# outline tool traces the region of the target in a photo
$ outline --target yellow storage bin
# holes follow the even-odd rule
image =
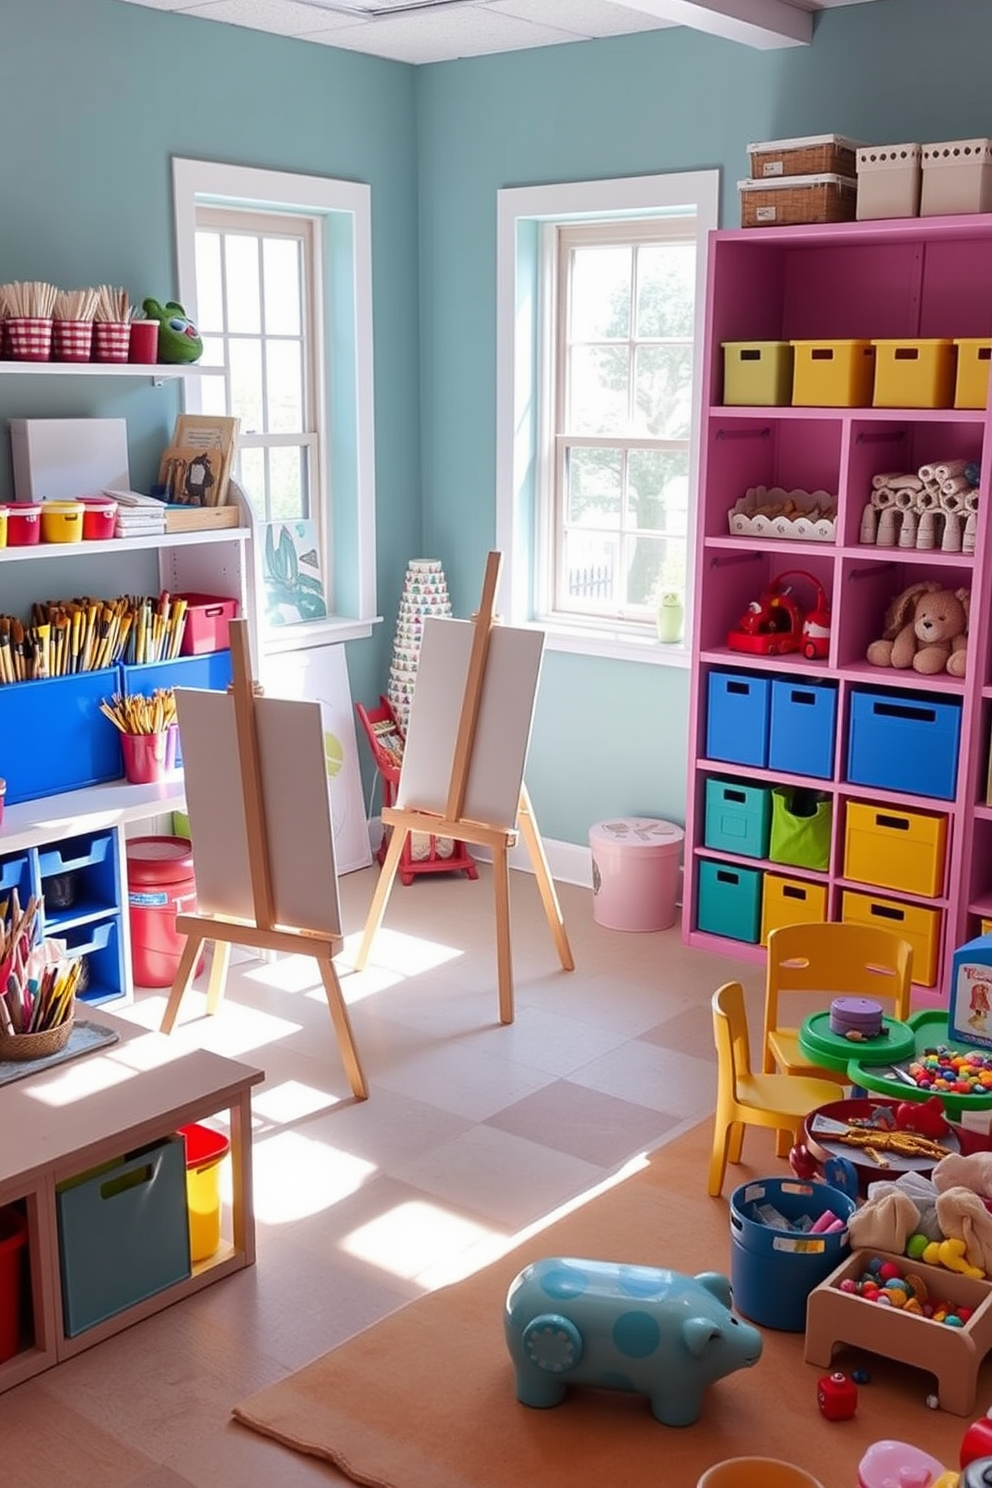
[[[873,406],[892,408],[942,408],[952,406],[955,386],[955,342],[948,338],[875,340],[876,358]]]
[[[786,341],[767,341],[763,342],[724,342],[724,404],[736,406],[777,406],[790,404],[792,396],[794,354],[792,344]]]
[[[913,947],[913,981],[923,986],[935,986],[940,942],[941,911],[884,898],[845,890],[842,896],[841,921],[870,925],[876,928],[886,928],[908,940]]]
[[[41,503],[41,541],[48,543],[72,543],[81,541],[85,506],[81,501],[50,500]]]
[[[221,1243],[221,1164],[230,1152],[230,1140],[226,1135],[202,1124],[194,1123],[179,1129],[185,1143],[186,1181],[191,1260],[194,1264],[208,1259],[216,1253]]]
[[[986,935],[992,933],[992,920],[986,919],[981,919],[981,934]]]
[[[761,944],[767,944],[771,930],[787,925],[825,921],[827,917],[827,886],[769,873],[764,876],[762,901]]]
[[[795,358],[792,403],[797,406],[870,407],[875,378],[875,344],[869,340],[841,340],[817,341],[799,340],[792,342]]]
[[[987,406],[990,364],[992,364],[992,340],[985,338],[956,338],[957,360],[954,407],[965,409],[983,409]]]
[[[930,897],[938,896],[943,892],[947,836],[947,817],[941,814],[929,814],[898,810],[873,804],[850,802],[847,807],[844,846],[844,877],[862,882]]]

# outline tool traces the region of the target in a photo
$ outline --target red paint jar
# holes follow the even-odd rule
[[[82,534],[83,540],[107,540],[114,537],[116,524],[117,502],[113,499],[100,496],[83,496],[78,498],[84,507]]]

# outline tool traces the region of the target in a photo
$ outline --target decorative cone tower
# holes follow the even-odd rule
[[[415,558],[408,563],[399,605],[387,693],[387,697],[402,728],[406,730],[419,660],[424,618],[434,616],[450,618],[452,611],[441,560]]]

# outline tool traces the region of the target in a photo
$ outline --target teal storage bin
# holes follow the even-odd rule
[[[697,928],[704,931],[744,942],[757,943],[760,937],[761,900],[763,875],[760,871],[704,859],[699,864]]]
[[[771,789],[738,781],[708,778],[705,789],[704,846],[750,857],[763,858],[768,854],[772,808]]]
[[[185,1143],[181,1135],[173,1135],[159,1143],[59,1186],[56,1193],[64,1330],[70,1338],[191,1275],[186,1182]]]

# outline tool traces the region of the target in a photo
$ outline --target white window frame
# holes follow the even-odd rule
[[[173,158],[173,188],[177,247],[178,299],[196,322],[195,238],[198,206],[228,206],[250,211],[287,212],[317,218],[322,226],[317,272],[323,286],[322,304],[331,306],[335,320],[329,331],[324,321],[327,373],[317,381],[324,400],[323,417],[326,436],[316,498],[324,505],[318,520],[333,531],[333,591],[339,611],[325,620],[290,626],[264,637],[267,653],[369,636],[380,617],[376,612],[373,346],[370,187],[361,183],[211,162]],[[198,381],[193,377],[186,382],[186,407],[194,413],[200,409]]]
[[[497,379],[496,522],[497,547],[505,554],[500,610],[514,624],[544,629],[548,649],[686,668],[690,663],[692,598],[698,492],[698,450],[706,293],[707,238],[718,225],[720,172],[712,170],[506,189],[497,192]],[[682,645],[660,645],[654,637],[540,616],[540,521],[550,496],[550,461],[545,447],[549,380],[545,373],[555,348],[549,254],[541,251],[544,224],[669,216],[688,209],[696,214],[698,244],[686,564],[686,633]]]

